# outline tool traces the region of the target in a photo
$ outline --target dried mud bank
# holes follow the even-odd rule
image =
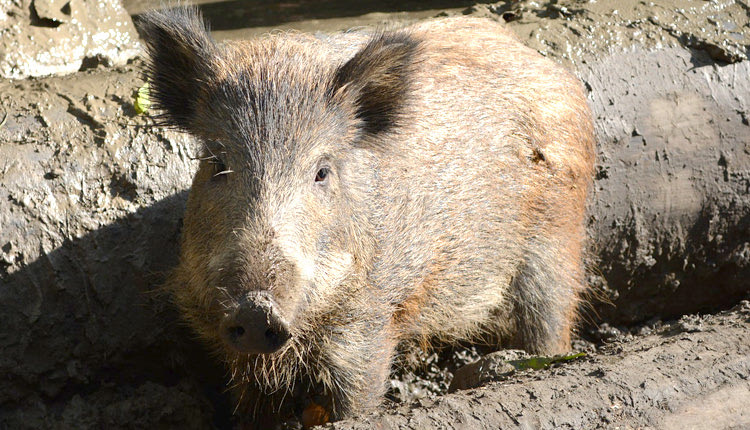
[[[192,142],[178,133],[153,127],[148,118],[134,114],[133,93],[142,83],[136,64],[122,68],[92,70],[65,77],[0,82],[0,304],[0,428],[226,427],[230,411],[221,392],[222,371],[191,338],[157,288],[166,270],[174,264],[184,202],[194,168]],[[596,120],[600,149],[596,189],[591,203],[592,281],[609,304],[596,301],[589,319],[616,325],[731,307],[750,292],[750,76],[747,2],[723,1],[701,2],[675,1],[649,6],[639,2],[622,2],[618,12],[599,3],[564,1],[546,4],[522,1],[476,7],[466,12],[504,19],[532,47],[574,68],[587,85]],[[410,423],[472,428],[475,419],[514,427],[601,426],[621,425],[667,427],[679,409],[713,419],[696,399],[713,404],[747,398],[747,350],[750,340],[745,307],[700,321],[708,330],[671,336],[663,333],[607,346],[587,360],[544,372],[519,375],[510,382],[429,401],[414,411],[405,403],[393,416],[379,415],[355,425],[378,422],[387,427]],[[705,345],[713,349],[694,362],[669,358],[688,356],[689,347]],[[679,375],[681,391],[673,393],[669,385]],[[605,366],[604,376],[596,376],[596,366]],[[711,371],[724,368],[724,380]],[[620,401],[605,404],[610,394]]]

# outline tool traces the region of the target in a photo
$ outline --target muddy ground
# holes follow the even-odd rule
[[[511,370],[485,362],[482,370],[486,385],[466,391],[461,391],[436,398],[397,405],[386,411],[330,425],[336,429],[364,429],[377,428],[444,429],[448,428],[487,429],[509,428],[542,429],[654,428],[659,429],[742,429],[750,427],[750,411],[747,406],[750,395],[750,343],[747,338],[750,327],[750,302],[744,301],[731,311],[705,316],[687,316],[673,323],[643,326],[634,334],[617,336],[577,361],[553,366],[546,370]]]
[[[336,31],[350,27],[465,13],[488,16],[507,23],[530,46],[573,69],[586,85],[595,117],[600,152],[589,226],[591,236],[590,281],[594,288],[576,348],[588,357],[540,371],[509,372],[497,359],[478,378],[489,385],[445,395],[455,369],[489,352],[473,346],[426,357],[423,371],[395,373],[385,411],[359,420],[335,424],[335,428],[433,428],[588,428],[592,427],[739,428],[750,426],[750,418],[741,406],[750,403],[750,326],[747,301],[750,291],[750,38],[747,1],[583,2],[574,0],[550,2],[513,1],[445,9],[447,2],[363,2],[353,9],[338,2],[212,2],[203,7],[220,38],[254,36],[273,27],[311,31]],[[134,91],[143,84],[138,58],[113,69],[106,60],[80,63],[74,75],[0,81],[0,304],[0,428],[231,428],[231,408],[223,389],[224,373],[185,329],[157,286],[175,261],[185,194],[195,167],[193,141],[175,132],[154,127],[150,118],[134,112]],[[135,17],[156,2],[124,1],[125,8]],[[21,0],[0,0],[1,5],[24,5]]]

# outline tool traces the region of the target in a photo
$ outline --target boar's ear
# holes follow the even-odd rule
[[[198,9],[194,7],[177,7],[169,9],[150,12],[142,16],[138,21],[138,28],[145,41],[148,55],[146,70],[147,78],[150,85],[150,96],[155,108],[164,111],[160,118],[165,124],[188,130],[195,110],[201,84],[211,72],[211,59],[215,54],[216,46]]]
[[[357,118],[363,120],[363,132],[372,135],[391,129],[397,122],[410,89],[410,83],[415,57],[420,43],[406,32],[387,32],[376,36],[360,51],[336,71],[332,89],[334,94],[342,93],[353,94]]]

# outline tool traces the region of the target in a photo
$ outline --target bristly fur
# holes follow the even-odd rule
[[[594,162],[593,127],[580,83],[561,68],[518,42],[509,32],[488,19],[464,18],[435,20],[370,36],[334,35],[335,42],[299,34],[274,34],[250,41],[213,42],[197,8],[182,8],[146,14],[139,22],[151,57],[147,67],[155,109],[161,109],[166,124],[186,130],[205,143],[204,156],[190,192],[184,222],[180,263],[168,281],[176,303],[194,329],[226,363],[242,414],[266,417],[269,424],[283,418],[280,409],[305,407],[297,396],[321,393],[334,420],[370,410],[380,404],[398,344],[428,348],[434,340],[447,343],[485,339],[543,354],[567,352],[583,284],[584,207]],[[269,314],[288,326],[289,340],[276,352],[263,355],[242,354],[227,329],[244,302],[267,297]],[[245,326],[263,335],[262,321]],[[328,171],[325,182],[316,180],[321,169]],[[260,419],[250,424],[262,429],[266,422]]]
[[[335,90],[342,89],[355,92],[357,111],[355,116],[363,121],[363,130],[366,134],[373,135],[395,128],[406,103],[413,75],[412,70],[415,65],[415,58],[419,50],[420,42],[404,30],[394,32],[383,32],[374,36],[366,46],[336,72],[333,84]]]
[[[198,8],[192,7],[178,7],[146,13],[137,20],[137,27],[145,40],[148,57],[146,68],[147,80],[150,84],[150,97],[156,110],[162,111],[157,120],[163,125],[177,127],[188,132],[195,113],[196,103],[201,87],[201,80],[211,73],[211,60],[217,52],[217,45],[208,33],[209,29]]]

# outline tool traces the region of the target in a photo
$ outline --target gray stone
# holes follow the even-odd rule
[[[0,0],[0,77],[16,79],[29,77],[71,73],[79,70],[86,64],[104,64],[110,66],[122,65],[137,55],[140,49],[137,33],[129,16],[117,0]]]

